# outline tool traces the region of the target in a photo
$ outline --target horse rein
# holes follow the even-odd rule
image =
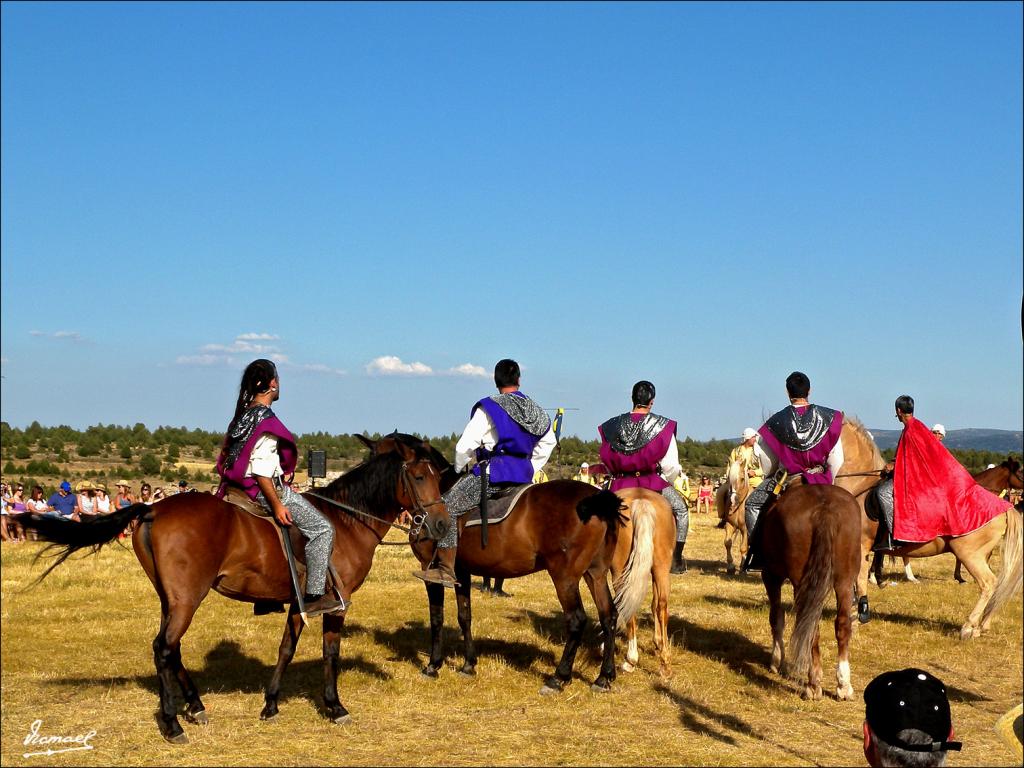
[[[413,484],[408,475],[408,471],[411,464],[426,462],[432,471],[436,471],[429,459],[424,458],[413,461],[402,462],[401,478],[403,486],[412,499],[414,505],[413,526],[409,527],[388,520],[322,495],[309,491],[303,494],[326,502],[351,514],[357,518],[366,518],[383,523],[413,536],[419,534],[427,517],[427,508],[444,503],[442,497],[426,503],[421,502]],[[383,536],[377,534],[379,539],[383,541]]]

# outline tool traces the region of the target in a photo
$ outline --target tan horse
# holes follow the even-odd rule
[[[960,536],[940,536],[929,542],[909,544],[892,550],[891,554],[907,557],[928,557],[952,552],[963,562],[981,590],[980,597],[961,629],[962,640],[980,636],[989,627],[993,614],[1014,595],[1024,582],[1024,530],[1020,513],[1008,504],[1006,511],[973,532]],[[864,511],[864,502],[868,492],[878,482],[877,475],[855,475],[856,468],[870,462],[865,458],[874,454],[878,456],[876,463],[883,462],[877,448],[864,427],[849,419],[844,422],[842,436],[845,462],[839,473],[838,482],[857,496],[861,506],[862,558],[857,590],[860,600],[866,602],[868,575],[872,559],[872,550],[878,523],[870,520]],[[997,579],[986,562],[999,542],[1003,542],[1002,569]]]
[[[874,536],[878,524],[871,521],[864,510],[865,501],[869,492],[880,481],[880,470],[884,468],[886,463],[869,432],[858,420],[847,416],[844,421],[841,437],[844,456],[844,462],[836,479],[835,484],[846,489],[855,496],[861,509],[862,537]],[[858,597],[862,600],[860,612],[862,622],[867,620],[866,605],[866,581],[862,590],[858,581]],[[902,557],[905,575],[908,581],[916,582],[908,557]],[[872,582],[878,583],[870,567],[872,556],[870,543],[864,554],[868,562],[869,577]]]
[[[647,580],[630,576],[650,572],[653,589],[651,608],[653,616],[655,653],[659,656],[659,673],[664,678],[671,677],[670,656],[670,643],[668,635],[668,609],[670,586],[670,569],[676,534],[675,516],[670,504],[661,494],[646,489],[631,488],[619,490],[617,494],[628,507],[627,522],[620,528],[611,568],[616,607],[618,615],[617,629],[626,631],[627,647],[622,669],[628,672],[634,671],[639,660],[637,641],[637,615],[642,601],[647,592]]]
[[[747,474],[747,462],[743,459],[738,459],[729,466],[727,474],[727,482],[722,484],[716,493],[716,506],[719,516],[725,523],[724,545],[726,553],[727,574],[735,574],[736,568],[732,554],[732,549],[735,542],[739,539],[739,553],[741,563],[748,549],[748,534],[745,522],[745,501],[753,489]]]

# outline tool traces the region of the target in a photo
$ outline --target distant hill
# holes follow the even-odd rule
[[[1024,448],[1024,432],[1019,431],[988,429],[961,429],[957,430],[948,430],[944,443],[948,449],[965,450],[984,450],[1002,453],[1021,453]],[[903,430],[869,429],[881,451],[895,447]]]

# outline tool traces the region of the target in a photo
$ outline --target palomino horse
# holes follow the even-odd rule
[[[857,499],[861,512],[862,538],[867,537],[869,526],[872,538],[878,525],[870,520],[865,511],[865,504],[869,491],[877,485],[886,463],[868,430],[856,419],[846,416],[842,427],[841,438],[844,456],[844,462],[834,483],[849,491]],[[858,579],[858,614],[861,622],[867,622],[870,617],[866,580],[862,584]],[[870,565],[872,556],[871,549],[872,539],[862,554],[866,564],[862,564],[862,569]],[[908,560],[905,556],[903,560],[906,578],[910,581],[916,581]]]
[[[1019,512],[1007,503],[1007,510],[973,532],[960,536],[940,536],[929,542],[909,544],[892,550],[889,554],[912,558],[933,556],[950,552],[963,562],[981,590],[979,599],[961,629],[961,639],[980,636],[989,627],[993,614],[1014,595],[1024,582],[1022,555],[1024,551],[1024,529]],[[856,488],[847,488],[861,497],[861,515],[862,558],[857,590],[862,603],[861,614],[865,612],[868,574],[872,561],[872,550],[878,523],[870,519],[864,511],[864,497],[878,481],[865,471],[862,476],[854,476],[855,469],[849,465],[852,448],[858,457],[879,452],[863,426],[846,421],[843,427],[843,448],[847,461],[840,471],[838,484],[845,485],[844,479]],[[998,578],[991,571],[987,562],[992,552],[1003,541],[1003,559],[1001,572]]]
[[[459,517],[460,534],[455,563],[458,622],[463,635],[464,662],[459,672],[469,677],[476,674],[477,656],[472,632],[471,575],[512,578],[546,570],[553,581],[565,619],[568,638],[555,672],[545,680],[542,695],[562,690],[571,680],[573,665],[588,620],[579,591],[580,578],[584,578],[597,606],[604,642],[602,666],[591,689],[607,692],[615,678],[614,639],[616,612],[607,577],[613,560],[619,528],[622,523],[621,500],[615,494],[578,481],[556,480],[529,487],[519,498],[509,516],[498,525],[490,524],[486,548],[476,527],[463,534],[466,515]],[[430,657],[422,672],[427,677],[437,677],[443,663],[444,586],[427,582],[431,636]],[[433,546],[427,547],[423,538],[409,537],[413,551],[425,567],[431,562]],[[443,490],[456,479],[452,466],[434,450],[435,465],[444,475]],[[401,443],[414,444],[420,440],[413,436],[395,433],[387,437]]]
[[[1005,493],[1003,492],[1020,491],[1024,486],[1024,479],[1020,462],[1011,456],[997,466],[985,469],[973,475],[976,482],[984,488],[998,495]],[[962,577],[962,563],[958,558],[954,571],[954,579],[960,583],[967,583]],[[881,557],[875,563],[876,576],[881,567]]]
[[[770,602],[770,619],[773,641],[771,671],[783,673],[797,681],[807,674],[803,698],[820,699],[822,695],[822,673],[819,644],[819,623],[829,588],[836,594],[835,634],[837,647],[837,698],[848,700],[854,696],[850,676],[849,645],[852,632],[852,606],[860,556],[860,513],[856,500],[846,491],[834,485],[806,485],[801,483],[787,489],[775,504],[762,513],[763,580]],[[790,645],[795,651],[793,663],[786,667],[783,639],[785,614],[781,601],[782,585],[788,579],[794,586],[795,624]]]
[[[666,679],[671,677],[670,656],[670,643],[668,633],[668,611],[670,587],[670,570],[676,534],[675,515],[668,501],[660,493],[640,488],[621,489],[617,494],[627,506],[626,521],[619,533],[611,569],[619,630],[626,629],[627,647],[622,669],[628,672],[634,671],[639,660],[637,641],[637,614],[647,590],[647,579],[634,577],[650,573],[653,587],[651,608],[653,616],[655,653],[659,656],[659,674]]]
[[[200,604],[211,588],[226,597],[246,602],[269,601],[291,603],[274,673],[266,691],[261,719],[273,719],[278,713],[277,702],[282,676],[295,650],[304,623],[295,601],[289,570],[273,521],[260,520],[236,506],[207,493],[184,493],[167,498],[154,507],[139,503],[89,522],[75,523],[34,515],[25,522],[59,548],[57,560],[43,577],[75,551],[91,547],[96,549],[114,539],[131,521],[140,521],[133,535],[134,551],[160,597],[161,624],[152,646],[161,695],[157,720],[162,736],[174,744],[189,742],[178,720],[172,690],[179,687],[186,701],[185,720],[205,726],[208,719],[197,689],[181,662],[180,642]],[[339,588],[346,602],[362,584],[372,564],[374,551],[403,508],[415,511],[426,535],[440,539],[450,524],[446,508],[440,500],[440,477],[427,451],[397,445],[395,452],[376,455],[323,488],[321,496],[347,506],[346,511],[320,498],[308,498],[333,524],[335,532],[331,561],[342,582]],[[323,615],[324,703],[327,717],[338,724],[351,719],[337,694],[340,637],[345,614]]]
[[[716,505],[719,515],[725,521],[725,532],[724,543],[726,554],[727,573],[733,575],[736,569],[732,554],[732,549],[735,542],[739,539],[739,553],[741,563],[748,549],[748,534],[745,521],[745,501],[753,489],[747,474],[747,463],[743,458],[730,463],[727,474],[727,482],[722,484],[716,493]]]

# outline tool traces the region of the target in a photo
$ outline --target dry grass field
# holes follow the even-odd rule
[[[183,641],[183,657],[201,691],[211,722],[206,728],[183,723],[192,744],[176,748],[161,740],[153,719],[158,697],[150,644],[159,624],[158,600],[131,551],[114,545],[93,556],[68,561],[38,587],[25,591],[42,567],[30,564],[38,544],[2,546],[2,728],[0,764],[18,765],[861,765],[862,687],[882,670],[912,666],[927,668],[946,682],[962,753],[951,755],[951,765],[1015,765],[1015,759],[992,731],[996,718],[1022,699],[1022,609],[1020,597],[996,618],[991,635],[964,644],[956,631],[978,595],[974,586],[952,582],[952,556],[914,561],[920,584],[903,582],[871,592],[874,621],[857,628],[851,648],[856,701],[801,701],[794,684],[770,673],[766,595],[758,578],[725,576],[720,533],[706,514],[692,517],[688,574],[672,577],[670,632],[674,640],[673,677],[666,681],[657,676],[647,612],[641,626],[641,668],[632,674],[620,673],[611,694],[594,694],[588,687],[600,664],[589,651],[580,651],[575,682],[560,696],[540,697],[538,691],[561,651],[563,621],[546,573],[507,582],[512,600],[474,594],[474,626],[481,656],[476,679],[462,679],[455,671],[460,657],[453,599],[446,606],[449,664],[436,682],[419,676],[427,645],[426,602],[422,583],[408,575],[415,563],[406,546],[380,547],[367,583],[355,595],[342,646],[341,698],[354,717],[350,726],[332,726],[317,711],[322,677],[318,625],[308,628],[284,683],[279,720],[261,723],[262,689],[271,673],[282,628],[282,615],[252,617],[250,606],[210,594]],[[25,739],[37,719],[40,735],[72,736],[95,731],[90,750],[26,757]],[[823,659],[829,684],[834,671],[833,604],[822,619]]]

